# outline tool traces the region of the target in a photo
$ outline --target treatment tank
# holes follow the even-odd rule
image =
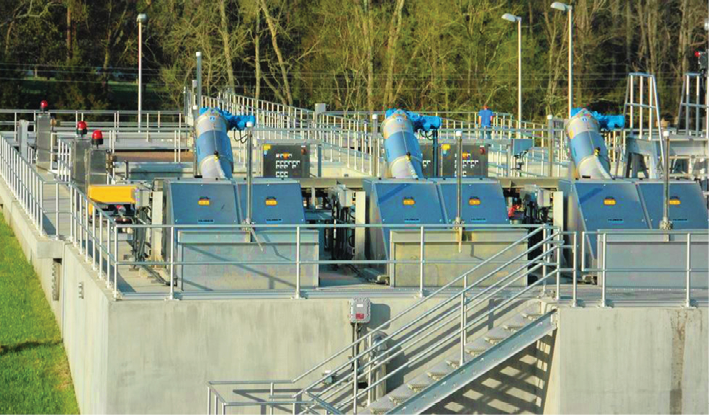
[[[598,179],[611,179],[608,151],[603,138],[600,133],[600,127],[599,122],[587,109],[582,109],[577,114],[570,118],[566,128],[569,140],[570,155],[576,167],[576,173],[579,178]]]

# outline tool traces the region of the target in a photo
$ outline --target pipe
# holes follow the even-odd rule
[[[198,173],[204,178],[231,178],[233,169],[233,157],[231,143],[227,134],[227,126],[226,121],[222,115],[216,110],[208,110],[198,117],[195,123],[195,153]]]
[[[610,172],[610,166],[607,149],[604,141],[600,133],[600,127],[599,122],[587,109],[582,109],[575,115],[569,119],[566,129],[569,142],[569,149],[571,157],[576,167],[575,172],[580,178],[601,179],[612,179]]]
[[[441,117],[425,116],[399,109],[391,109],[386,112],[386,117],[381,126],[382,134],[384,138],[385,155],[392,178],[423,178],[422,160],[423,156],[415,133],[420,130],[427,131],[440,129]]]

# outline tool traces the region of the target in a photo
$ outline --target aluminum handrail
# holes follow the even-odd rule
[[[301,375],[293,379],[292,382],[294,384],[316,370],[322,367],[337,357],[350,350],[355,346],[364,341],[371,341],[371,332],[370,334],[349,345],[337,352],[320,364],[312,368]],[[445,286],[440,288],[430,296],[420,300],[400,313],[396,316],[373,331],[374,332],[385,325],[397,320],[425,302],[435,294],[441,292],[469,274],[483,264],[463,274],[456,279]],[[493,259],[520,243],[529,239],[534,234],[529,234],[510,245],[490,259]],[[418,318],[422,319],[446,305],[447,303],[438,305],[426,313]],[[294,393],[294,398],[311,389],[322,381],[320,380],[303,389],[300,393]],[[371,346],[349,361],[360,358],[371,351]],[[407,326],[390,335],[394,336],[400,332],[407,329],[410,325]],[[347,363],[336,369],[331,373],[336,373],[343,367],[348,365]],[[539,232],[542,228],[541,227],[534,230],[533,233]],[[512,264],[517,258],[507,262]],[[457,293],[451,298],[457,298],[459,294]],[[519,255],[518,257],[526,255],[526,252]],[[494,275],[494,271],[488,275]],[[472,290],[472,286],[467,288]]]
[[[653,230],[647,229],[629,230],[607,229],[609,230],[586,231],[582,232],[581,273],[600,273],[601,297],[601,307],[607,307],[607,284],[606,277],[609,272],[627,273],[632,272],[648,272],[648,268],[634,267],[621,267],[609,268],[606,264],[607,235],[617,236],[621,235],[658,236],[685,236],[686,260],[683,268],[655,268],[651,272],[685,273],[685,287],[677,288],[685,291],[684,307],[691,307],[692,302],[691,293],[692,289],[691,282],[691,274],[697,272],[709,272],[709,268],[695,268],[691,266],[692,261],[691,250],[693,235],[700,235],[709,236],[709,230],[698,229],[694,230]],[[590,244],[590,235],[595,235],[597,240],[597,252],[601,259],[600,264],[595,268],[588,268],[586,262],[586,240]],[[664,243],[682,243],[682,241],[668,241]],[[574,303],[576,303],[576,295],[574,291]],[[660,244],[664,241],[656,241]]]
[[[407,348],[413,346],[438,330],[454,321],[449,317],[456,314],[459,307],[474,307],[471,303],[479,305],[487,299],[502,292],[515,282],[542,267],[551,264],[547,258],[555,251],[571,247],[562,245],[560,240],[561,232],[555,232],[530,249],[535,249],[539,244],[551,246],[526,263],[537,263],[533,267],[519,274],[526,268],[526,264],[518,268],[486,290],[469,299],[465,294],[472,286],[467,287],[455,294],[453,298],[463,298],[460,306],[444,313],[410,336],[403,339],[394,347],[387,348],[387,352],[396,349],[396,353],[384,359],[388,354],[377,356],[376,361],[371,360],[359,367],[356,373],[354,371],[325,389],[313,394],[310,389],[318,383],[313,384],[292,395],[294,400],[303,395],[314,395],[320,397],[321,402],[329,397],[342,391],[342,387],[346,386],[349,378],[354,382],[361,377],[381,366],[400,354]],[[565,270],[558,268],[533,284],[521,290],[485,314],[461,326],[461,328],[439,340],[433,345],[409,359],[404,365],[360,391],[355,390],[354,395],[336,405],[336,409],[340,410],[351,402],[366,395],[377,386],[393,375],[426,357],[438,348],[470,328],[482,320],[553,276],[559,276],[560,272]],[[342,366],[349,367],[357,360],[368,355],[376,345],[358,354]],[[306,407],[304,411],[312,410],[312,406],[323,407],[322,403],[313,399]],[[339,368],[329,372],[327,377],[336,376],[339,372]],[[400,347],[413,339],[417,342],[405,348]],[[350,350],[359,343],[355,341],[345,349]],[[226,382],[236,384],[245,384],[249,381]],[[487,276],[496,274],[499,270],[493,270]],[[392,333],[388,339],[392,339],[397,333]],[[368,336],[363,337],[360,341],[366,340]],[[556,243],[547,244],[555,239]],[[514,259],[507,264],[514,263]],[[335,389],[339,385],[343,386]]]
[[[433,308],[423,314],[389,335],[390,339],[414,325],[458,298],[462,295],[465,295],[475,287],[481,284],[521,258],[536,249],[541,245],[545,245],[555,237],[551,236],[544,239],[499,267],[477,280],[472,284],[468,286],[466,280],[465,288],[461,291],[454,294],[446,300],[442,301]],[[504,282],[513,275],[527,267],[532,260],[528,260],[527,262],[504,278],[474,296],[468,301],[474,301],[477,297],[485,295],[489,291],[493,290],[496,285]],[[383,354],[378,356],[378,362],[377,367],[389,361],[410,347],[401,347],[401,344],[397,344],[396,353],[381,363],[379,360],[395,348],[388,348]],[[374,349],[376,345],[370,347],[336,369],[331,371],[336,374],[340,369],[348,367],[356,359],[364,357]],[[437,318],[444,319],[453,313],[457,313],[456,309],[452,309]],[[401,343],[406,344],[411,338],[401,339]],[[322,382],[322,379],[317,382],[313,382],[308,388],[316,385]],[[356,342],[350,345],[350,350],[357,345]],[[471,270],[462,275],[466,276],[473,271]],[[363,371],[370,362],[361,367]],[[380,329],[383,325],[372,331],[375,332]],[[337,382],[329,387],[333,387],[340,382]],[[392,321],[391,320],[385,324],[390,325]],[[434,324],[435,320],[427,324]],[[429,334],[436,331],[434,328]],[[512,282],[517,281],[516,277]],[[440,324],[447,324],[445,321]],[[490,297],[485,297],[483,301]],[[419,339],[415,344],[422,339]]]

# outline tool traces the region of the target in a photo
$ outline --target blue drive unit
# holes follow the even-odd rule
[[[482,224],[486,225],[509,224],[506,204],[501,186],[498,181],[487,179],[462,179],[461,195],[462,219],[465,224]],[[436,179],[438,184],[445,209],[448,223],[454,223],[457,213],[457,183],[455,179]]]
[[[699,184],[692,181],[671,181],[669,187],[670,198],[669,211],[669,216],[674,229],[707,229],[709,222],[705,201]],[[664,187],[662,182],[643,182],[637,182],[637,186],[644,203],[649,219],[651,229],[659,229],[659,225],[662,220],[664,208]]]
[[[300,183],[293,180],[269,179],[258,179],[254,181],[252,192],[252,223],[259,224],[305,224],[305,218]],[[247,186],[245,180],[237,182],[236,186],[240,209],[240,213],[244,218],[247,213]]]

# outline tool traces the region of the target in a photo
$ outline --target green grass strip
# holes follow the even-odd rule
[[[70,414],[79,413],[66,356],[58,327],[36,274],[24,255],[16,239],[0,212],[0,413],[63,413]]]

